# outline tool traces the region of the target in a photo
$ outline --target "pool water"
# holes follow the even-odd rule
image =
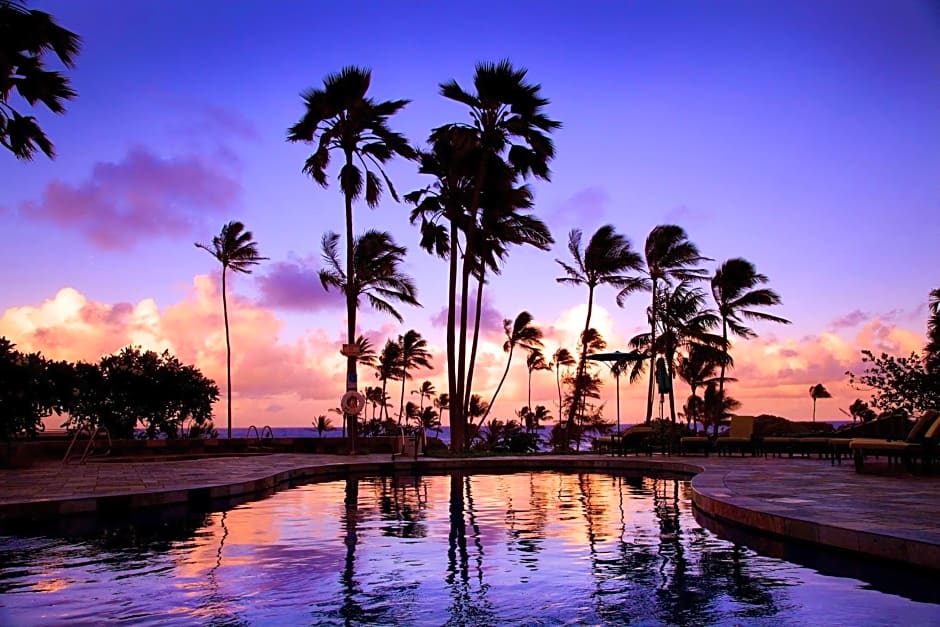
[[[128,621],[137,624],[249,624],[524,625],[589,624],[695,625],[716,624],[778,625],[940,625],[940,605],[880,592],[861,580],[831,576],[724,541],[695,522],[687,480],[615,474],[530,472],[492,475],[372,476],[301,485],[220,511],[196,513],[164,523],[155,520],[97,527],[89,533],[0,536],[0,625],[72,624]]]

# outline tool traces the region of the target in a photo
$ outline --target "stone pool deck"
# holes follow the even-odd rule
[[[717,519],[789,539],[940,571],[940,476],[908,475],[874,465],[870,474],[856,474],[851,463],[832,466],[828,460],[748,457],[615,457],[591,454],[453,459],[420,458],[391,461],[389,455],[344,456],[274,453],[268,455],[180,460],[90,462],[83,465],[53,463],[19,469],[0,469],[0,534],[6,524],[55,519],[70,515],[105,515],[130,509],[213,501],[263,493],[289,482],[341,477],[350,471],[371,473],[393,470],[465,471],[557,469],[601,471],[622,468],[692,474],[693,501],[705,513]]]

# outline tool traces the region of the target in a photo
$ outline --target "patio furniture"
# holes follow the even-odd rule
[[[712,447],[712,438],[705,436],[684,436],[680,440],[679,454],[683,456],[694,452],[701,451],[707,458]]]
[[[879,439],[875,438],[855,438],[849,441],[849,446],[853,454],[856,472],[862,472],[866,455],[884,455],[890,465],[899,460],[909,469],[913,470],[913,463],[917,456],[921,457],[925,469],[929,469],[938,439],[940,439],[940,413],[932,410],[926,412],[917,420],[904,440]]]
[[[620,454],[624,455],[629,452],[635,452],[638,456],[641,451],[652,456],[652,444],[653,426],[645,424],[640,424],[632,427],[621,433],[619,437],[620,441],[617,449]]]
[[[736,451],[740,451],[743,457],[745,452],[749,452],[753,455],[756,454],[753,435],[754,421],[754,416],[732,416],[730,425],[728,435],[719,436],[716,440],[716,447],[719,455],[725,454],[730,455]]]

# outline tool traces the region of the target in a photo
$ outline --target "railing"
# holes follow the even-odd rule
[[[74,434],[63,458],[63,463],[69,463],[72,452],[74,447],[81,435],[85,434],[89,437],[79,461],[80,464],[84,464],[87,458],[91,456],[98,455],[94,447],[95,442],[99,435],[103,436],[107,444],[106,449],[99,455],[104,456],[110,454],[112,447],[112,442],[109,431],[106,427],[102,426],[93,427],[89,426],[83,426],[76,430]]]
[[[254,445],[260,447],[269,446],[274,437],[272,428],[268,425],[263,426],[260,430],[254,425],[250,425],[246,432],[246,439],[251,439],[251,434],[254,430]]]

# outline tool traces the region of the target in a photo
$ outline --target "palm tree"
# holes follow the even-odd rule
[[[324,431],[329,431],[333,429],[332,421],[325,415],[319,415],[314,422],[314,426],[318,433],[318,437],[322,437]]]
[[[812,419],[815,423],[816,411],[816,403],[818,398],[831,398],[831,393],[825,388],[823,384],[819,383],[809,387],[809,394],[813,401],[813,414]]]
[[[508,59],[497,63],[477,64],[474,80],[475,93],[467,92],[454,80],[440,85],[442,95],[469,107],[472,122],[468,124],[451,124],[434,130],[431,143],[448,142],[453,149],[452,172],[459,171],[460,177],[448,176],[447,180],[454,184],[458,177],[468,185],[447,184],[448,195],[442,215],[449,223],[449,233],[442,226],[436,231],[448,239],[449,277],[447,336],[448,364],[448,388],[451,404],[452,446],[455,451],[463,451],[467,442],[465,430],[468,423],[465,398],[470,398],[467,384],[466,349],[469,283],[473,267],[465,264],[462,273],[459,305],[457,293],[459,245],[458,230],[463,231],[466,248],[477,241],[476,233],[484,188],[493,178],[491,168],[504,159],[511,171],[523,177],[533,176],[547,181],[550,176],[548,164],[554,156],[554,146],[548,134],[561,126],[543,113],[548,101],[540,95],[540,86],[526,82],[526,69],[514,69]],[[467,201],[465,213],[457,203]],[[457,330],[457,311],[460,310],[459,334]]]
[[[13,90],[31,106],[40,102],[54,114],[65,113],[64,101],[74,99],[78,94],[71,88],[69,78],[61,73],[45,69],[43,57],[47,52],[53,53],[66,68],[74,69],[74,58],[79,52],[81,41],[78,35],[58,25],[48,13],[26,9],[19,0],[1,0],[0,5],[0,144],[13,153],[17,159],[31,160],[37,148],[50,158],[55,156],[54,147],[33,116],[23,115],[12,107],[8,99]]]
[[[385,396],[382,388],[377,386],[367,386],[365,389],[365,395],[366,399],[372,406],[371,419],[375,419],[376,415],[376,411],[378,407],[385,407],[387,403],[387,397]],[[378,360],[372,365],[373,369],[378,367]]]
[[[504,352],[508,353],[506,368],[482,418],[481,425],[492,408],[506,378],[511,364],[514,348],[518,346],[528,351],[539,350],[542,346],[542,330],[532,324],[534,318],[528,311],[521,311],[514,320],[504,319],[503,324],[506,337],[503,347]]]
[[[528,388],[527,407],[531,408],[532,375],[534,371],[541,370],[551,370],[552,366],[546,362],[543,354],[540,349],[529,350],[526,361],[528,372]]]
[[[359,335],[356,339],[356,343],[358,351],[357,361],[364,366],[374,368],[377,362],[377,354],[370,340],[363,335]]]
[[[714,381],[706,385],[702,403],[702,414],[706,427],[712,425],[714,429],[714,436],[718,435],[719,426],[726,420],[731,417],[732,413],[740,407],[740,402],[729,396],[723,391],[718,389]]]
[[[927,337],[928,341],[925,347],[925,360],[928,373],[935,373],[940,377],[940,287],[931,291],[928,305],[930,313],[928,320],[927,333]]]
[[[402,380],[401,401],[398,421],[400,426],[404,409],[404,400],[405,384],[407,380],[412,378],[409,371],[419,367],[432,369],[431,357],[426,340],[416,330],[410,330],[398,338],[398,342],[400,349],[398,365]]]
[[[706,345],[694,343],[687,348],[687,354],[679,356],[676,362],[676,374],[690,386],[691,393],[683,411],[691,421],[701,421],[701,398],[697,394],[698,389],[717,379],[716,371],[725,358],[724,351],[714,349]]]
[[[419,394],[420,399],[419,408],[420,412],[424,410],[423,403],[425,398],[429,399],[433,398],[436,392],[434,385],[431,381],[425,380],[418,389],[410,391],[413,394]]]
[[[684,229],[676,225],[660,225],[653,228],[647,237],[644,249],[646,266],[643,287],[651,292],[650,323],[650,365],[655,362],[657,344],[656,340],[658,320],[659,300],[662,282],[670,283],[674,280],[685,281],[700,280],[706,278],[706,271],[695,266],[709,259],[700,255],[697,246],[688,239]],[[646,422],[649,423],[652,417],[653,401],[653,384],[656,370],[650,366]]]
[[[244,230],[244,225],[236,220],[223,225],[219,235],[213,237],[211,245],[195,243],[196,247],[204,249],[221,263],[222,267],[221,279],[223,312],[226,342],[227,388],[227,438],[232,438],[232,404],[231,367],[231,350],[227,303],[226,273],[229,269],[236,273],[250,274],[252,267],[267,259],[259,255],[252,233]]]
[[[553,364],[556,374],[556,382],[558,393],[559,417],[563,410],[560,370],[562,366],[567,368],[577,363],[569,351],[565,348],[559,347],[553,355]]]
[[[754,309],[758,307],[767,307],[781,304],[781,297],[773,289],[757,287],[770,281],[767,276],[757,272],[755,266],[750,262],[742,258],[734,258],[726,261],[718,268],[711,280],[711,287],[722,324],[722,336],[724,340],[726,358],[721,364],[719,389],[724,390],[725,372],[729,345],[728,331],[741,338],[755,338],[757,333],[743,324],[743,320],[758,320],[789,324],[788,320]]]
[[[327,172],[332,151],[339,151],[343,159],[339,180],[345,203],[346,276],[350,284],[357,285],[362,283],[356,275],[353,217],[353,202],[362,197],[364,191],[366,203],[373,208],[377,206],[383,191],[383,180],[393,198],[399,200],[393,185],[382,167],[396,155],[412,160],[416,154],[403,135],[391,130],[388,119],[408,104],[407,100],[376,101],[366,95],[371,84],[371,70],[348,65],[337,73],[330,74],[324,79],[322,88],[309,89],[302,93],[306,111],[301,119],[288,130],[288,141],[312,143],[315,148],[304,164],[303,171],[322,187],[328,187]],[[358,296],[353,290],[346,290],[347,322],[347,343],[355,343]],[[356,355],[348,355],[347,360],[346,391],[357,391]],[[355,415],[347,416],[350,425],[351,452],[355,452],[357,435]]]
[[[443,418],[443,411],[449,411],[449,394],[445,392],[438,395],[433,401],[433,405],[438,411],[440,419],[439,425],[437,430],[439,436],[440,434],[441,426]]]
[[[582,340],[589,331],[592,314],[594,292],[597,286],[605,284],[621,289],[617,297],[618,304],[622,302],[626,295],[642,286],[641,278],[623,274],[630,270],[639,270],[643,264],[640,256],[633,250],[629,239],[615,231],[614,225],[604,225],[596,231],[583,251],[581,247],[582,233],[579,229],[572,229],[569,235],[568,249],[574,261],[573,265],[558,259],[556,261],[567,275],[556,279],[559,283],[575,285],[586,285],[588,289],[587,313]],[[582,349],[578,364],[578,372],[575,379],[576,383],[584,379],[588,343],[582,341]],[[573,420],[583,400],[576,384],[572,403],[569,409],[569,421]]]
[[[382,381],[381,396],[384,399],[389,399],[386,390],[388,380],[396,380],[403,379],[401,368],[401,346],[398,342],[388,339],[380,354],[375,367],[376,373],[376,377]],[[384,401],[383,408],[386,420],[388,418],[388,403]]]

